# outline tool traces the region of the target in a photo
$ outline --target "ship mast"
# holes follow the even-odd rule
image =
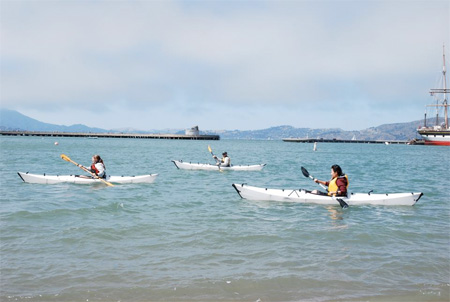
[[[447,89],[446,72],[445,51],[445,45],[443,45],[443,72],[442,70],[443,78],[443,89],[431,89],[430,92],[432,96],[436,93],[442,93],[444,94],[444,98],[442,106],[444,107],[444,109],[445,129],[449,129],[448,118],[448,106],[447,93],[449,93],[449,89]],[[436,126],[438,123],[439,118],[437,112],[436,121]],[[436,107],[440,107],[442,105],[437,104]]]
[[[445,55],[445,45],[443,45],[443,72],[444,90],[444,99],[443,103],[444,107],[445,127],[445,129],[447,129],[449,128],[448,121],[448,110],[447,95],[446,78],[446,74]]]

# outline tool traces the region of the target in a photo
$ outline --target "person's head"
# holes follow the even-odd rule
[[[92,161],[95,165],[95,163],[102,162],[102,160],[100,156],[99,155],[95,155],[92,157]]]
[[[223,152],[222,155],[225,157],[227,157],[227,152]]]
[[[343,174],[342,170],[340,166],[335,164],[336,165],[331,166],[331,175],[333,178],[336,177],[343,175]]]

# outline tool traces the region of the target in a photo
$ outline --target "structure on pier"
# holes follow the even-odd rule
[[[186,135],[197,136],[199,135],[199,127],[197,126],[195,126],[189,129],[186,129],[185,132]]]

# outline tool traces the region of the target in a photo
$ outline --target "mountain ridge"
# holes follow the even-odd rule
[[[418,125],[423,125],[423,120],[411,121],[413,122],[402,123],[384,124],[376,127],[372,127],[362,130],[356,130],[348,131],[337,128],[314,129],[310,128],[298,128],[288,125],[283,125],[257,130],[208,130],[200,131],[200,134],[216,135],[220,135],[221,139],[244,139],[267,140],[280,140],[286,138],[304,138],[343,139],[348,140],[354,138],[360,140],[410,140],[419,137],[416,131]],[[98,133],[162,133],[161,130],[151,130],[145,131],[128,128],[114,129],[105,129],[89,127],[81,124],[77,124],[69,126],[51,124],[42,122],[24,115],[17,111],[6,109],[0,109],[0,130],[5,131],[44,131],[67,132]],[[166,129],[164,133],[184,134],[185,129]]]

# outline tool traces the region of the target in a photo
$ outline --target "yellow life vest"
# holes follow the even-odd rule
[[[345,177],[347,181],[346,189],[347,187],[348,189],[349,183],[348,176],[346,175],[342,176],[340,176],[333,179],[329,182],[328,189],[328,191],[330,192],[327,194],[331,196],[332,194],[336,195],[336,193],[330,193],[331,192],[336,192],[338,189],[338,187],[336,183],[338,178]]]

